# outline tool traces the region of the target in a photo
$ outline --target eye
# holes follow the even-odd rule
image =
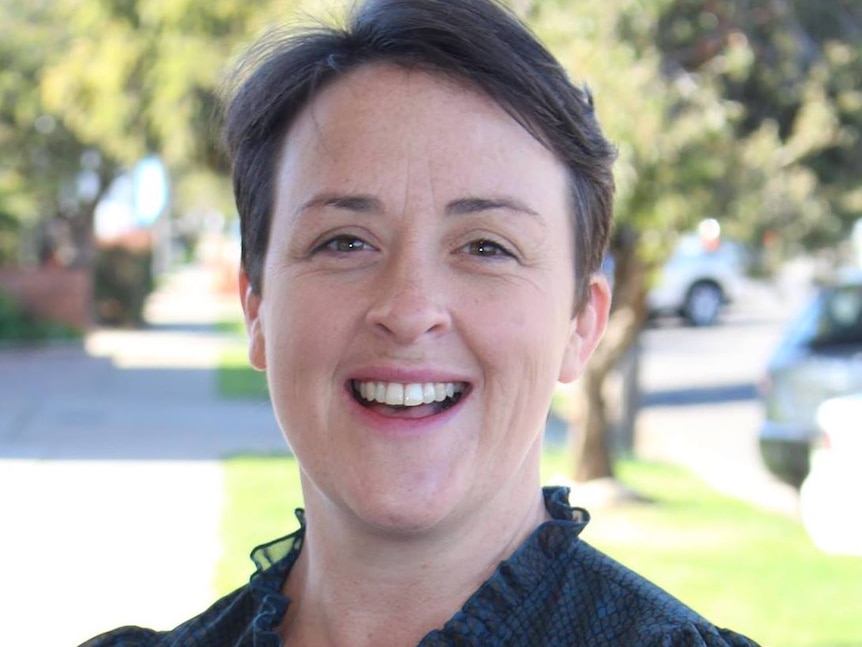
[[[329,239],[314,250],[317,251],[327,251],[343,253],[365,251],[374,249],[371,245],[359,238],[349,235],[340,235]]]
[[[466,252],[472,255],[484,257],[513,257],[513,254],[503,246],[493,241],[486,239],[481,239],[468,243],[465,248]]]

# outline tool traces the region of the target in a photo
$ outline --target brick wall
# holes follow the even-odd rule
[[[0,269],[0,290],[19,302],[23,308],[38,318],[67,323],[82,331],[88,329],[92,323],[92,283],[91,274],[88,270],[57,268],[36,268],[32,269]]]

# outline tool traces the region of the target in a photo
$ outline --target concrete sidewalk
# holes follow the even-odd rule
[[[267,402],[225,401],[217,398],[215,369],[220,351],[229,338],[213,329],[216,320],[240,314],[238,303],[215,293],[213,275],[202,268],[189,268],[172,275],[147,303],[148,328],[137,331],[95,330],[82,345],[0,351],[0,593],[0,645],[76,645],[98,632],[127,623],[167,629],[204,609],[213,601],[212,576],[220,551],[222,474],[218,458],[237,453],[284,451],[285,445]]]

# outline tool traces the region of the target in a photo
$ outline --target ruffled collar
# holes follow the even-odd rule
[[[300,553],[303,544],[305,531],[305,517],[303,509],[297,509],[295,513],[301,527],[293,533],[257,547],[251,552],[251,558],[257,567],[249,582],[249,587],[255,600],[258,611],[252,622],[253,643],[254,647],[282,647],[281,638],[276,632],[290,603],[289,598],[282,593],[283,586],[289,573]]]
[[[508,611],[520,604],[527,595],[541,585],[558,559],[574,549],[575,539],[589,522],[589,514],[585,509],[572,507],[568,500],[569,488],[556,486],[543,488],[544,503],[552,518],[538,527],[508,560],[501,563],[495,572],[476,592],[442,629],[430,632],[419,645],[437,644],[456,634],[459,626],[481,624],[492,635],[496,625],[505,619]],[[305,531],[305,516],[303,510],[299,509],[295,512],[301,527],[296,532],[258,547],[252,551],[251,557],[257,568],[249,583],[258,611],[252,622],[253,647],[282,647],[281,639],[276,632],[290,603],[289,599],[282,592],[285,581],[302,548]]]

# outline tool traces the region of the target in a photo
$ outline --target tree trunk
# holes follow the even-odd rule
[[[83,268],[92,269],[95,261],[94,219],[97,200],[81,205],[75,215],[69,219],[72,237],[76,253],[72,266],[76,268]]]
[[[612,249],[615,261],[614,284],[614,300],[606,333],[574,389],[572,414],[569,420],[568,443],[574,480],[581,482],[601,478],[613,477],[614,473],[608,429],[608,414],[604,394],[606,379],[635,341],[645,319],[645,301],[646,269],[636,255],[637,237],[629,231],[623,230],[616,235]]]
[[[99,183],[98,189],[92,198],[79,204],[76,212],[70,220],[74,244],[77,252],[73,267],[91,269],[95,266],[96,256],[95,225],[95,211],[102,198],[106,195],[115,176],[115,166],[103,161],[98,169]]]

